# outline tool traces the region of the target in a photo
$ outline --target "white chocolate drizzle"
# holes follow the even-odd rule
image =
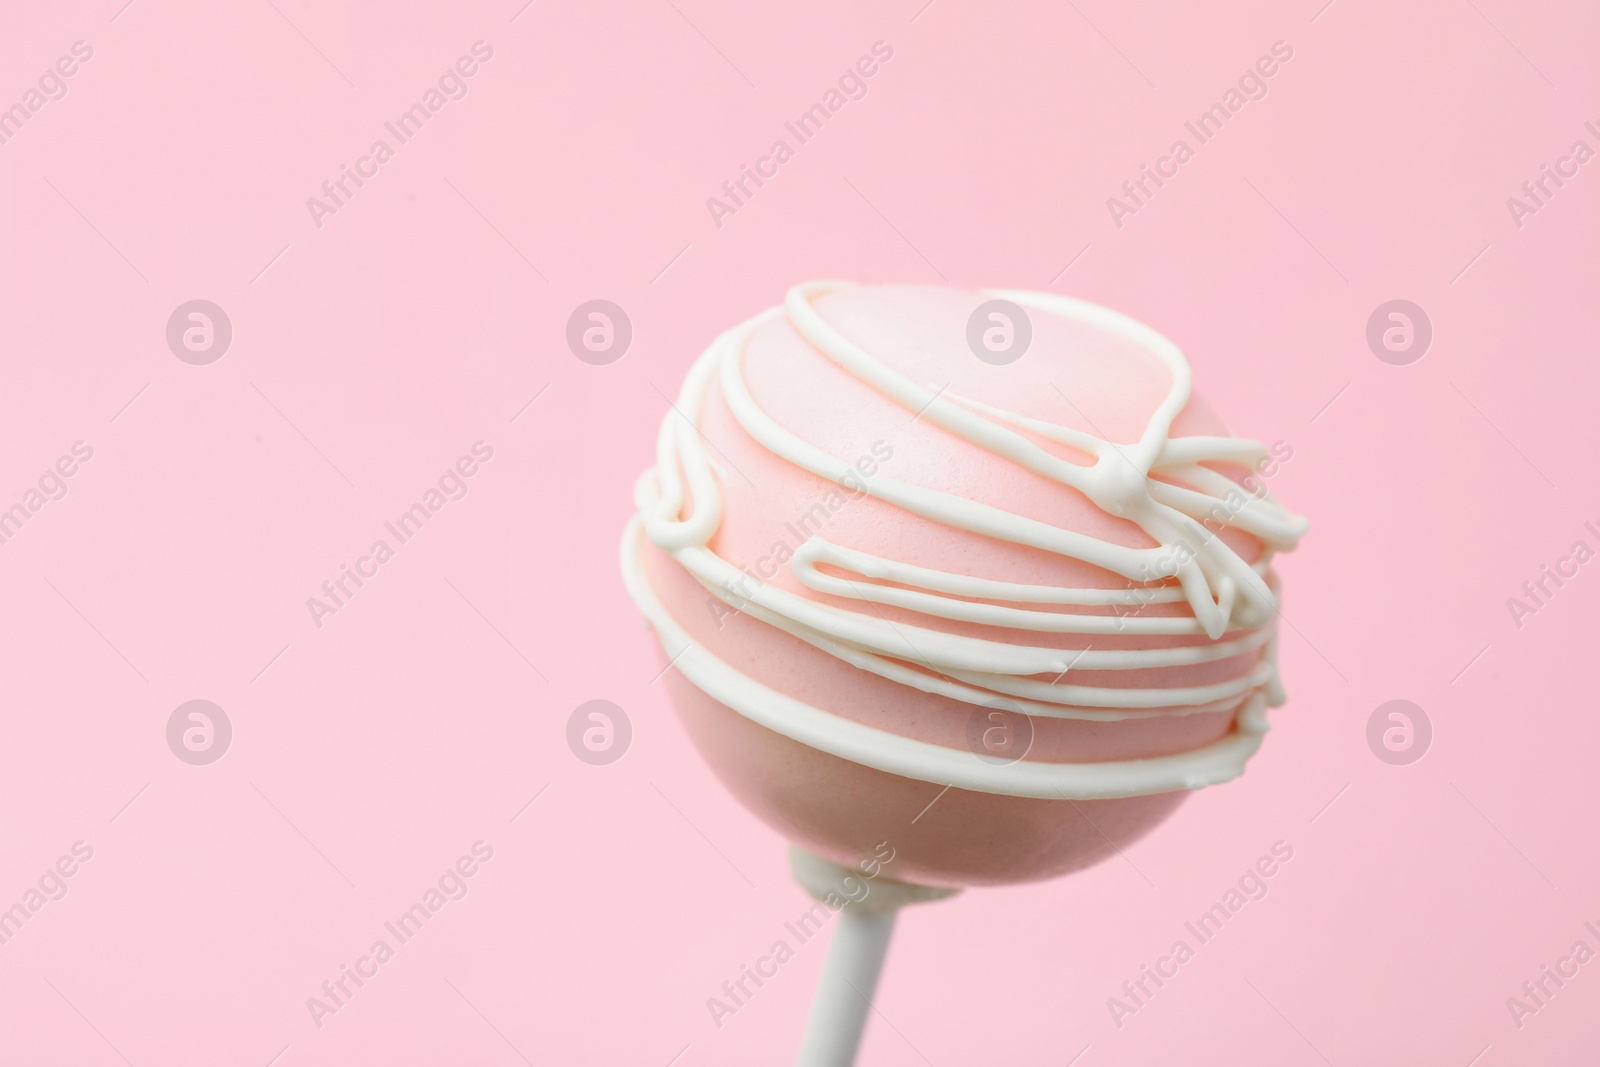
[[[1097,305],[1048,294],[1001,290],[988,294],[1127,338],[1163,362],[1172,384],[1135,443],[1115,443],[1080,430],[1005,411],[917,383],[876,358],[829,325],[812,302],[846,283],[818,282],[792,288],[784,303],[721,335],[694,364],[658,434],[657,463],[634,487],[639,516],[630,526],[622,550],[624,579],[677,669],[710,696],[758,723],[810,746],[893,774],[982,792],[1054,799],[1096,799],[1195,788],[1237,777],[1267,728],[1265,707],[1283,701],[1276,673],[1276,598],[1266,579],[1273,553],[1294,548],[1306,525],[1260,486],[1249,492],[1210,464],[1246,465],[1268,455],[1260,443],[1216,436],[1170,437],[1171,425],[1191,397],[1191,371],[1179,348],[1151,328]],[[731,607],[866,671],[928,693],[1037,718],[1108,720],[1232,711],[1233,729],[1216,742],[1177,755],[1073,764],[1029,759],[1006,763],[870,727],[772,690],[730,666],[688,635],[660,602],[639,564],[644,536]],[[1006,582],[930,569],[811,537],[795,551],[789,565],[801,585],[829,597],[863,602],[860,612],[762,583],[708,548],[722,518],[721,476],[698,425],[713,380],[739,427],[772,455],[824,479],[946,526],[1086,562],[1127,580],[1124,588],[1074,588]],[[1153,547],[1126,547],[881,473],[863,481],[848,463],[808,442],[764,413],[746,385],[743,362],[748,339],[763,325],[784,315],[815,351],[886,397],[975,446],[1073,490],[1144,531]],[[1255,662],[1226,680],[1200,685],[1117,687],[1074,684],[1070,672],[1132,670],[1201,664],[1245,656]],[[891,620],[874,605],[996,629],[992,639]],[[1094,639],[1111,635],[1195,636],[1197,643],[1138,649],[1096,649]],[[1004,630],[1085,635],[1081,648],[1050,648],[1006,641]],[[1247,563],[1214,532],[1222,525],[1249,534],[1263,545],[1258,559]],[[1093,460],[1074,464],[1034,441],[1054,442]],[[1187,604],[1188,614],[1140,615],[1152,604]]]

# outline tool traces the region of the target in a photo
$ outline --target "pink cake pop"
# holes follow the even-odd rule
[[[826,283],[799,286],[777,307],[720,336],[692,368],[658,438],[658,464],[635,487],[639,514],[623,543],[623,570],[630,591],[659,636],[673,702],[702,755],[741,801],[805,852],[845,867],[888,845],[894,855],[887,916],[912,887],[959,887],[1045,879],[1093,864],[1170,815],[1189,790],[1236,777],[1266,731],[1265,706],[1277,703],[1274,552],[1294,547],[1306,524],[1277,504],[1257,478],[1283,457],[1257,443],[1229,438],[1219,418],[1191,393],[1189,365],[1175,345],[1148,327],[1098,306],[1051,295]],[[827,974],[801,1063],[851,1063],[865,1012],[829,996]],[[889,930],[866,919],[854,945],[835,944],[870,996]],[[800,858],[796,875],[816,892],[816,863]]]

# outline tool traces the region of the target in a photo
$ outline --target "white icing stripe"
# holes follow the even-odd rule
[[[905,737],[842,718],[764,686],[720,660],[687,635],[655,596],[637,558],[644,544],[644,529],[637,519],[629,524],[622,544],[622,569],[626,587],[655,630],[670,661],[690,682],[716,700],[777,733],[827,753],[892,774],[978,792],[1043,799],[1109,799],[1204,787],[1237,778],[1268,728],[1263,694],[1254,692],[1240,709],[1232,732],[1213,744],[1172,756],[1089,763],[1050,763],[1027,759],[1000,766],[971,753]]]
[[[1205,463],[1251,464],[1267,455],[1260,443],[1217,437],[1169,438],[1171,423],[1190,398],[1190,367],[1175,345],[1144,325],[1098,306],[1043,294],[1003,292],[992,294],[1129,338],[1162,361],[1172,385],[1136,442],[1123,444],[920,385],[884,364],[832,328],[811,303],[841,283],[814,283],[792,289],[785,303],[720,336],[693,367],[658,436],[658,463],[634,488],[641,529],[713,594],[740,611],[867,671],[923,691],[982,706],[998,701],[1042,717],[1110,720],[1245,709],[1228,740],[1179,756],[1112,764],[1053,765],[1034,786],[1001,785],[1035,773],[995,766],[964,752],[896,737],[782,697],[787,713],[804,715],[789,729],[772,711],[774,694],[696,645],[664,611],[625,548],[629,586],[670,649],[694,662],[691,680],[735,710],[813,746],[898,774],[951,784],[952,758],[989,791],[1022,795],[1122,795],[1218,780],[1221,753],[1238,762],[1224,777],[1236,775],[1265,727],[1264,698],[1281,701],[1275,670],[1276,601],[1266,579],[1273,552],[1293,548],[1306,525],[1263,490],[1251,494]],[[811,538],[792,555],[791,566],[800,583],[831,598],[828,603],[763,583],[708,549],[722,518],[722,471],[697,426],[714,377],[732,416],[749,437],[776,456],[814,475],[947,526],[1082,561],[1128,580],[1123,588],[1064,588],[1008,582],[934,570]],[[784,314],[817,352],[880,393],[971,444],[1076,491],[1143,530],[1154,547],[1122,546],[880,473],[863,481],[851,466],[801,438],[763,412],[744,381],[744,349],[756,329]],[[1265,646],[1259,661],[1220,683],[1126,687],[1060,684],[1067,672],[1135,670],[1201,664],[1254,654]],[[990,628],[995,639],[955,634],[838,606],[834,599],[859,601]],[[1197,643],[1142,649],[1094,649],[1094,635],[1193,637]],[[1048,648],[1006,640],[1007,629],[1091,637],[1082,649]],[[1201,523],[1234,528],[1259,540],[1264,550],[1252,566]],[[1065,446],[1092,462],[1076,464],[1040,446],[1039,439]],[[1188,605],[1188,614],[1141,615],[1146,604]]]

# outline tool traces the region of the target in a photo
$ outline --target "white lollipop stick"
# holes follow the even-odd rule
[[[796,881],[820,902],[851,900],[841,911],[796,1062],[797,1067],[853,1067],[880,976],[899,908],[907,904],[940,899],[956,894],[958,889],[925,887],[881,877],[868,878],[862,871],[844,867],[791,846],[791,866]]]
[[[796,1062],[797,1067],[849,1067],[854,1064],[894,926],[897,910],[875,912],[859,911],[851,905],[840,914]]]

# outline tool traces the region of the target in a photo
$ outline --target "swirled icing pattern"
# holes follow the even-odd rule
[[[709,695],[759,723],[818,749],[895,774],[984,792],[1051,798],[1105,798],[1198,787],[1237,776],[1266,729],[1265,706],[1282,702],[1276,675],[1276,595],[1266,579],[1274,552],[1292,549],[1307,525],[1258,485],[1247,492],[1214,465],[1249,466],[1268,454],[1257,442],[1217,436],[1171,436],[1172,423],[1191,398],[1191,368],[1180,350],[1158,332],[1106,308],[1048,294],[998,290],[988,295],[1124,337],[1161,360],[1171,385],[1136,441],[1125,443],[997,408],[913,381],[850,340],[817,312],[814,301],[845,283],[817,282],[794,287],[783,304],[720,336],[693,366],[658,436],[657,463],[634,488],[638,513],[622,548],[625,580],[679,670]],[[1232,710],[1235,724],[1225,737],[1199,749],[1153,758],[1077,763],[1024,760],[1007,765],[854,722],[775,691],[730,666],[684,632],[657,598],[639,564],[640,536],[670,555],[709,591],[736,609],[865,671],[938,696],[1043,718],[1111,720]],[[706,394],[714,381],[735,421],[751,439],[783,461],[935,523],[1082,561],[1126,579],[1124,588],[1076,588],[1007,582],[928,568],[811,536],[788,563],[800,584],[828,597],[861,603],[861,611],[758,582],[709,547],[724,516],[720,475],[699,429]],[[1105,512],[1137,525],[1153,545],[1131,548],[883,474],[863,484],[847,462],[806,441],[765,413],[746,383],[743,354],[755,331],[783,315],[816,352],[885,397],[974,446],[1082,494]],[[1212,684],[1130,687],[1073,685],[1070,672],[1141,670],[1207,663],[1257,652],[1251,670]],[[1137,648],[1094,648],[1096,637],[1112,634],[1208,637],[1208,641]],[[985,628],[983,637],[890,620],[875,604]],[[1005,640],[1007,630],[1084,636],[1076,648],[1044,647]],[[1216,534],[1229,526],[1261,543],[1261,553],[1249,563]],[[1035,442],[1053,442],[1092,461],[1074,463]],[[1188,611],[1140,615],[1149,604],[1187,605]]]

